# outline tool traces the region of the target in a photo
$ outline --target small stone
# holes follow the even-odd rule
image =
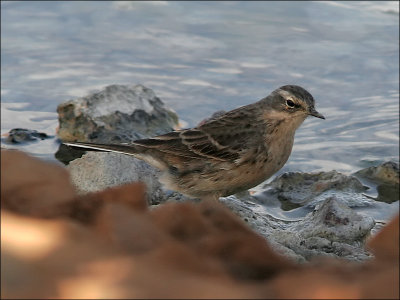
[[[11,129],[8,133],[6,140],[7,143],[19,143],[28,142],[47,139],[47,138],[51,138],[45,133],[39,132],[35,130],[26,129],[20,128],[14,128],[16,129]]]

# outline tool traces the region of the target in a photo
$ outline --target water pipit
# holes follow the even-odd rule
[[[209,120],[194,128],[179,130],[147,139],[136,140],[125,144],[101,144],[78,142],[65,142],[66,145],[91,150],[114,152],[135,156],[158,168],[162,171],[161,181],[170,189],[180,192],[188,196],[203,199],[208,198],[217,199],[223,196],[227,196],[254,187],[267,179],[279,170],[287,161],[291,153],[296,130],[308,116],[325,119],[314,107],[315,102],[311,94],[301,87],[294,85],[286,85],[274,90],[271,94],[255,103],[240,107]]]

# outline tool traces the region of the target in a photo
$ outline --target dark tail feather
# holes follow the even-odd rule
[[[62,144],[72,147],[84,149],[91,151],[113,152],[121,153],[123,154],[134,155],[138,153],[138,151],[135,146],[136,145],[128,145],[106,144],[88,143],[86,142],[65,142]]]

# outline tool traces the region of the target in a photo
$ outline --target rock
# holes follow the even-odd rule
[[[45,163],[20,151],[14,150],[5,150],[1,149],[1,191],[2,207],[18,213],[41,217],[53,217],[62,214],[66,205],[72,201],[76,194],[75,190],[69,179],[67,171],[54,163]]]
[[[399,200],[400,190],[399,168],[399,164],[397,162],[389,161],[382,164],[378,166],[374,166],[366,168],[354,173],[354,175],[360,178],[365,180],[373,185],[376,185],[376,189],[378,193],[377,197],[374,199],[377,201],[389,203],[395,202]]]
[[[243,223],[244,222],[235,216],[223,205],[217,202],[209,202],[205,201],[200,203],[167,203],[151,211],[151,215],[156,225],[161,229],[166,231],[175,239],[189,246],[197,253],[199,258],[204,256],[209,256],[216,260],[221,262],[225,270],[234,278],[238,280],[258,280],[268,278],[279,272],[279,268],[290,268],[291,264],[284,258],[274,253],[263,238],[255,233]]]
[[[300,234],[304,238],[313,237],[318,236],[327,239],[331,241],[353,243],[363,241],[375,224],[374,220],[370,217],[358,214],[351,209],[345,204],[341,202],[335,197],[331,197],[318,205],[313,212],[309,213],[305,218],[300,221],[294,226],[292,228]]]
[[[169,132],[178,126],[178,118],[175,112],[166,108],[163,103],[155,94],[152,90],[141,85],[132,86],[120,85],[112,85],[99,92],[80,98],[68,101],[59,105],[57,109],[59,116],[59,129],[57,135],[63,141],[87,141],[101,143],[114,143],[129,142],[138,139],[161,134]],[[80,150],[66,154],[65,147],[60,147],[55,157],[64,163],[68,163],[71,160],[82,156],[83,152]]]
[[[267,238],[272,235],[275,230],[285,230],[290,222],[282,221],[284,220],[277,219],[268,214],[266,210],[262,205],[257,203],[253,200],[247,199],[239,199],[233,195],[224,198],[220,198],[220,201],[243,220],[254,230]]]
[[[102,212],[109,205],[118,205],[123,207],[127,210],[138,212],[146,211],[148,207],[145,190],[145,185],[141,183],[133,183],[107,189],[100,192],[91,193],[75,197],[73,201],[66,207],[64,215],[87,225],[94,224]]]
[[[331,197],[318,205],[313,212],[309,213],[305,218],[300,221],[291,223],[286,230],[286,240],[282,243],[278,232],[272,233],[278,241],[291,249],[308,260],[316,256],[325,255],[339,257],[351,260],[359,261],[371,258],[370,254],[363,247],[365,239],[370,233],[375,224],[374,220],[370,217],[356,213],[346,205],[333,197]]]
[[[370,254],[364,249],[363,244],[365,239],[369,234],[375,223],[373,219],[367,216],[361,215],[356,213],[339,200],[333,197],[327,199],[316,207],[314,211],[310,213],[303,219],[299,221],[285,221],[274,218],[266,213],[262,205],[252,202],[248,200],[244,202],[233,196],[225,198],[221,198],[221,201],[246,222],[248,223],[251,228],[266,238],[274,249],[278,252],[298,262],[304,262],[319,256],[326,256],[339,257],[351,260],[361,261],[371,258]]]
[[[146,184],[149,203],[154,204],[158,204],[165,201],[166,197],[161,185],[158,180],[159,171],[143,161],[127,155],[122,155],[117,153],[99,152],[89,152],[81,158],[73,160],[67,167],[71,177],[71,180],[79,193],[85,193],[101,191],[107,188],[121,185],[132,182],[140,181]]]
[[[396,261],[398,266],[400,255],[399,246],[399,226],[400,216],[398,215],[394,218],[384,227],[372,238],[368,241],[367,246],[375,255],[377,259],[381,260],[390,261]]]
[[[114,143],[129,142],[136,139],[143,138],[168,132],[178,125],[178,116],[172,111],[165,108],[161,100],[156,96],[152,90],[140,85],[133,86],[117,85],[106,86],[103,91],[69,101],[58,106],[59,121],[60,125],[58,135],[64,141],[76,140],[103,143]],[[119,154],[99,153],[90,152],[82,157],[85,151],[66,146],[62,144],[55,155],[57,159],[66,164],[73,161],[68,167],[73,183],[81,193],[99,191],[103,189],[139,180],[145,182],[149,189],[148,193],[151,204],[157,204],[164,200],[165,196],[161,190],[161,185],[157,179],[158,171],[142,161],[129,156]]]
[[[363,240],[369,233],[374,224],[372,219],[354,213],[347,205],[361,206],[363,200],[368,204],[374,201],[350,190],[365,191],[364,187],[356,178],[352,177],[347,181],[347,176],[336,172],[315,174],[290,174],[277,179],[273,184],[280,187],[283,192],[289,190],[290,194],[304,198],[309,197],[309,206],[317,206],[316,211],[301,221],[285,221],[274,218],[268,214],[264,206],[255,202],[254,198],[247,193],[242,193],[239,200],[236,196],[232,196],[219,199],[223,203],[242,219],[253,229],[269,240],[275,250],[299,262],[304,262],[316,256],[327,256],[341,257],[351,260],[362,260],[369,259],[371,255],[363,249]],[[116,186],[135,181],[144,181],[148,187],[149,203],[154,205],[165,202],[180,202],[190,200],[176,192],[169,192],[164,190],[158,180],[159,171],[140,160],[124,155],[109,153],[90,152],[81,158],[73,161],[67,168],[70,172],[72,180],[79,191],[85,193],[89,192],[100,191],[111,186]],[[337,222],[332,224],[323,223],[324,220]],[[299,190],[299,195],[294,193]],[[346,189],[350,192],[342,192]]]
[[[64,141],[94,141],[106,143],[115,142],[126,142],[152,135],[162,134],[170,131],[178,125],[178,117],[174,112],[165,108],[163,103],[155,94],[152,90],[141,85],[132,86],[120,85],[112,85],[99,92],[60,104],[57,109],[60,124],[58,132],[58,137]]]
[[[5,140],[6,143],[19,143],[28,142],[47,139],[47,138],[51,138],[45,133],[39,132],[35,130],[26,129],[20,128],[16,128],[9,131]]]
[[[92,230],[83,225],[64,218],[48,219],[40,219],[11,213],[2,209],[1,215],[2,229],[1,241],[3,246],[1,255],[2,263],[1,268],[2,276],[2,281],[1,298],[59,298],[60,292],[69,294],[68,289],[63,287],[61,282],[80,275],[79,267],[90,266],[91,262],[108,260],[111,255],[119,254],[118,250],[113,248],[104,240],[93,234]]]
[[[289,272],[284,272],[272,280],[268,285],[273,287],[276,292],[274,298],[285,299],[295,298],[298,299],[399,299],[399,267],[393,260],[389,260],[392,264],[378,260],[371,260],[367,263],[353,264],[348,264],[332,259],[327,258],[316,261],[296,270]],[[289,282],[290,288],[287,287]]]
[[[388,182],[386,183],[396,184],[398,185],[400,181],[399,174],[399,162],[389,161],[385,162],[378,166],[374,166],[363,169],[355,173],[354,175],[374,180],[379,181]]]
[[[58,149],[56,153],[55,154],[55,158],[59,161],[66,165],[67,165],[72,161],[83,156],[87,151],[79,149],[79,148],[70,147],[64,144],[60,144]]]
[[[376,257],[356,264],[337,258],[333,255],[304,264],[296,264],[277,254],[266,239],[253,231],[227,208],[218,202],[183,203],[173,202],[157,206],[151,210],[147,208],[143,185],[137,183],[120,186],[100,192],[77,196],[65,180],[65,173],[60,166],[54,166],[26,156],[16,151],[16,156],[10,156],[11,151],[3,150],[2,155],[2,171],[1,240],[1,297],[6,299],[13,298],[65,298],[69,299],[126,298],[206,298],[281,299],[350,298],[399,299],[399,243],[398,217],[367,243]],[[292,234],[299,238],[298,244],[311,252],[318,248],[336,249],[338,243],[342,243],[341,251],[353,251],[345,233],[348,229],[352,238],[361,239],[368,230],[368,222],[332,197],[319,206],[302,221],[281,223],[270,218],[269,223],[275,225],[276,235],[269,235],[268,241],[278,241],[282,244]],[[26,203],[32,203],[36,209],[20,211],[3,204],[20,198],[23,193]],[[52,211],[61,203],[65,210],[58,213],[39,215],[38,209]],[[247,195],[244,202],[250,202],[251,198]],[[36,205],[43,199],[42,207]],[[243,205],[242,213],[248,213]],[[252,211],[259,208],[254,204]],[[13,159],[19,162],[12,165]],[[291,247],[297,251],[296,244]]]
[[[377,186],[378,196],[375,200],[388,203],[392,203],[394,202],[399,201],[400,190],[399,185],[400,184],[392,184],[382,183]]]
[[[333,196],[339,199],[351,207],[362,207],[372,205],[374,201],[362,194],[367,188],[356,177],[344,175],[334,170],[329,172],[309,173],[291,172],[283,174],[275,179],[270,183],[263,186],[266,190],[263,193],[266,198],[270,198],[278,199],[281,203],[282,210],[290,210],[297,207],[306,206],[312,209],[318,204]]]
[[[288,233],[287,229],[290,222],[278,219],[275,218],[268,214],[263,206],[248,199],[246,200],[239,199],[235,196],[224,197],[219,200],[234,213],[247,223],[253,230],[265,238],[273,249],[278,253],[285,257],[297,262],[305,262],[306,260],[303,256],[297,253],[288,246],[286,245],[292,243],[282,243],[282,237]],[[291,237],[292,241],[294,237],[292,233]],[[275,238],[275,232],[278,239]]]
[[[254,291],[254,287],[247,286],[244,280],[240,283],[229,278],[225,269],[209,256],[200,256],[190,247],[181,242],[175,241],[164,232],[153,225],[157,234],[167,238],[163,244],[147,251],[131,252],[118,246],[118,244],[86,226],[63,219],[45,220],[23,217],[2,212],[1,218],[3,227],[2,232],[2,282],[1,297],[6,299],[13,298],[92,298],[96,299],[107,298],[192,298],[199,295],[209,298],[233,298],[239,296],[243,298],[259,298],[263,294],[261,290]],[[140,236],[137,246],[145,240],[146,226],[152,219],[144,215],[136,221],[139,226],[123,230],[125,240],[129,240],[135,245],[135,238]],[[126,220],[127,211],[119,210],[119,217]]]

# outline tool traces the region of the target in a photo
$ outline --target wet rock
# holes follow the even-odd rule
[[[400,191],[399,184],[395,185],[382,183],[377,186],[378,196],[375,200],[387,203],[392,203],[398,201],[400,196]]]
[[[35,130],[26,129],[20,128],[16,128],[9,131],[5,140],[6,143],[10,143],[14,144],[17,143],[30,142],[39,140],[43,140],[52,137],[45,133],[39,132]]]
[[[370,254],[364,249],[364,242],[366,238],[370,233],[375,224],[374,220],[370,217],[359,214],[354,211],[339,200],[331,197],[318,205],[313,212],[309,213],[305,218],[300,221],[291,223],[286,230],[286,239],[283,244],[308,260],[316,256],[325,255],[339,257],[351,260],[359,261],[371,258]],[[279,233],[273,233],[275,239],[279,239]]]
[[[303,206],[313,208],[318,204],[333,196],[339,199],[351,207],[362,207],[372,205],[373,201],[362,193],[369,188],[365,186],[355,177],[344,175],[334,170],[329,172],[309,173],[291,172],[285,173],[274,179],[271,183],[264,185],[265,192],[264,193],[265,197],[278,199],[281,203],[281,209],[288,210]]]
[[[220,198],[220,201],[249,225],[251,228],[267,238],[272,235],[275,230],[285,230],[290,222],[286,222],[282,220],[275,218],[268,214],[268,213],[264,206],[256,202],[250,197],[244,199],[242,198],[239,199],[234,195],[228,197]]]
[[[369,234],[375,223],[373,219],[367,216],[358,214],[339,200],[332,197],[317,205],[314,211],[310,213],[303,219],[299,221],[286,221],[275,218],[269,215],[263,206],[248,200],[244,201],[238,200],[235,196],[224,198],[220,200],[247,223],[251,228],[266,238],[270,244],[277,252],[298,262],[304,262],[316,257],[323,256],[341,257],[350,260],[362,261],[371,258],[370,254],[364,249],[363,244],[365,239]]]
[[[87,151],[79,149],[79,148],[70,147],[64,144],[60,144],[58,149],[56,153],[55,154],[55,158],[59,161],[66,165],[67,165],[72,161],[78,158],[81,158]]]
[[[250,200],[243,200],[239,199],[235,196],[228,196],[230,197],[220,198],[220,201],[245,222],[249,225],[248,226],[265,238],[274,250],[281,255],[297,262],[304,262],[306,261],[305,257],[293,250],[288,245],[292,243],[298,243],[298,238],[292,233],[288,233],[287,229],[290,222],[275,218],[268,214],[263,206]],[[283,237],[289,235],[291,236],[283,242]]]
[[[115,143],[128,142],[133,140],[161,134],[171,131],[178,126],[178,118],[175,112],[166,108],[163,103],[155,94],[152,90],[141,85],[132,86],[120,85],[112,85],[99,92],[80,98],[68,101],[59,105],[57,109],[59,116],[59,124],[58,137],[63,141],[88,141],[102,143]],[[62,153],[58,153],[61,161],[67,161],[62,158]]]
[[[143,161],[127,155],[122,155],[117,153],[95,152],[89,152],[81,158],[73,160],[67,167],[71,177],[71,180],[79,193],[85,193],[101,191],[107,188],[121,185],[132,182],[140,181],[146,184],[149,203],[154,204],[158,204],[165,201],[166,196],[158,179],[159,171]]]
[[[399,174],[399,162],[389,161],[385,162],[378,166],[374,166],[363,169],[355,173],[354,175],[374,180],[378,181],[382,181],[393,184],[397,184],[398,185],[400,181]]]
[[[304,238],[316,236],[334,241],[351,243],[364,240],[374,225],[374,220],[370,217],[358,214],[351,209],[345,204],[340,201],[335,197],[331,197],[318,205],[313,212],[312,212],[292,228],[295,230]]]
[[[397,162],[389,161],[377,166],[366,168],[354,173],[354,175],[376,186],[376,189],[379,195],[374,199],[381,202],[392,203],[398,201],[400,193],[399,165]]]

